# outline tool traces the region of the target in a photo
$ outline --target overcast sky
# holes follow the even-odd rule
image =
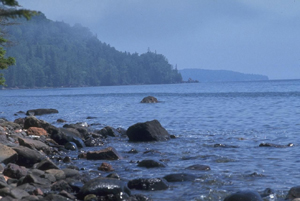
[[[300,79],[300,0],[294,0],[18,0],[19,4],[26,8],[41,11],[50,19],[56,21],[63,21],[72,25],[78,23],[89,28],[101,41],[109,44],[118,50],[134,53],[145,53],[149,47],[153,51],[165,55],[170,63],[175,66],[177,64],[178,69],[191,68],[196,68],[218,70],[231,70],[246,73],[267,75],[271,79]]]

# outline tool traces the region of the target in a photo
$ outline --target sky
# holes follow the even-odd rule
[[[271,79],[300,79],[300,0],[18,0],[19,4],[25,8],[43,12],[47,18],[56,21],[62,21],[71,25],[78,23],[90,29],[101,41],[111,45],[118,50],[141,54],[150,51],[165,55],[170,64],[180,69],[193,68],[216,70],[230,70],[243,73],[267,75]]]

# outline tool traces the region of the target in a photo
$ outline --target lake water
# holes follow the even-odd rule
[[[60,118],[65,120],[69,123],[86,122],[90,124],[101,123],[93,128],[97,130],[107,125],[117,128],[121,127],[126,129],[136,123],[156,119],[172,134],[178,138],[166,142],[138,143],[131,143],[124,139],[108,139],[108,143],[101,148],[112,146],[125,158],[119,161],[109,161],[120,176],[125,179],[162,177],[171,173],[189,173],[197,175],[198,179],[192,182],[170,183],[170,189],[162,191],[132,191],[132,193],[139,193],[148,195],[155,200],[223,200],[229,193],[247,189],[261,192],[267,188],[273,189],[275,193],[264,200],[283,200],[289,189],[300,184],[299,164],[300,156],[299,136],[300,132],[300,80],[281,81],[205,83],[162,85],[120,86],[77,88],[41,89],[7,90],[0,90],[0,116],[12,121],[17,118],[26,116],[21,114],[15,115],[18,111],[41,108],[53,108],[59,110],[58,114],[45,115],[37,117],[60,127],[56,120]],[[147,169],[139,167],[133,161],[149,159],[166,160],[167,167]],[[73,160],[74,165],[86,166],[86,171],[98,173],[97,169],[103,161],[95,161]],[[211,171],[204,171],[186,170],[185,168],[195,164],[210,165]],[[155,96],[161,102],[156,104],[140,104],[141,99],[149,95]],[[283,145],[294,143],[293,147],[280,148],[264,147],[259,147],[259,143],[271,143]],[[231,148],[213,147],[218,143],[235,146],[238,148]],[[130,154],[126,153],[132,148],[138,150],[139,154]],[[155,150],[158,152],[144,154],[145,150]],[[71,153],[75,158],[78,153]],[[89,148],[95,150],[99,148]]]

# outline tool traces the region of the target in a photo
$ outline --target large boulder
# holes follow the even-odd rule
[[[31,149],[27,147],[21,146],[17,147],[14,147],[13,150],[17,152],[18,156],[18,158],[16,162],[16,164],[21,165],[19,166],[24,166],[28,168],[33,166],[34,164],[39,162],[46,158],[46,156],[41,154],[41,153],[35,150]]]
[[[126,134],[128,136],[129,140],[134,142],[141,141],[165,141],[170,139],[170,134],[167,132],[165,128],[163,128],[158,120],[151,120],[153,121],[149,121],[142,123],[138,123],[131,126],[127,129]]]
[[[43,120],[40,120],[33,116],[28,116],[30,117],[26,117],[25,120],[24,125],[24,129],[27,129],[31,127],[35,127],[42,128],[47,131],[50,135],[55,134],[59,132],[59,129],[47,122]]]
[[[58,113],[58,110],[54,109],[31,109],[33,110],[28,110],[26,113],[26,115],[33,115],[31,116],[40,115],[49,114]]]
[[[51,134],[51,138],[55,141],[60,145],[64,145],[69,142],[73,142],[78,146],[76,147],[81,148],[85,147],[85,145],[82,139],[82,137],[80,133],[75,129],[71,128],[59,128],[57,132]]]
[[[9,147],[5,145],[1,144],[0,145],[0,163],[3,163],[8,164],[8,163],[17,161],[18,157],[18,155],[16,151]]]
[[[117,160],[122,159],[122,158],[116,150],[112,147],[108,147],[108,148],[97,151],[88,151],[87,153],[87,157],[85,157],[89,160]]]
[[[292,200],[296,198],[300,198],[300,186],[294,186],[296,187],[292,187],[289,191],[286,197],[286,199],[288,199]]]
[[[130,189],[143,190],[148,190],[152,191],[157,190],[164,190],[169,188],[168,184],[166,180],[162,178],[138,178],[140,179],[135,179],[128,182],[128,186]]]
[[[144,98],[143,99],[141,102],[142,103],[157,103],[158,102],[157,98],[156,98],[152,96],[148,96]]]
[[[121,194],[125,193],[130,196],[132,194],[131,193],[126,184],[122,181],[117,179],[109,178],[103,178],[99,177],[88,181],[80,190],[78,194],[78,198],[83,200],[85,196],[90,194],[94,194],[98,196],[105,196],[111,194],[117,196],[121,196]]]
[[[18,138],[19,144],[23,146],[27,147],[31,149],[35,149],[41,151],[41,150],[47,154],[50,154],[52,150],[51,147],[50,147],[44,143],[38,140],[29,139],[25,138]]]
[[[259,194],[257,192],[253,191],[241,191],[234,193],[228,196],[223,200],[225,201],[263,201],[263,200]]]
[[[31,127],[27,129],[27,135],[42,136],[48,136],[48,134],[46,130],[42,128],[35,127]]]

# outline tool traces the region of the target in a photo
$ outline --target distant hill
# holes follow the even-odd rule
[[[195,69],[184,69],[178,71],[182,74],[183,81],[187,81],[190,79],[194,80],[198,80],[200,82],[213,82],[232,81],[252,81],[263,80],[267,80],[269,79],[266,75],[246,74],[232,71],[224,70],[215,70]]]
[[[7,38],[15,44],[6,48],[7,52],[6,56],[11,56],[16,58],[16,65],[12,66],[0,73],[3,73],[8,87],[17,88],[52,87],[66,87],[89,86],[143,84],[159,84],[180,83],[182,80],[181,76],[175,68],[170,64],[165,56],[161,54],[157,54],[149,51],[143,54],[122,52],[101,41],[86,28],[78,24],[71,26],[63,22],[55,22],[48,19],[42,13],[28,21],[24,19],[17,19],[17,25],[2,27],[8,35]]]

